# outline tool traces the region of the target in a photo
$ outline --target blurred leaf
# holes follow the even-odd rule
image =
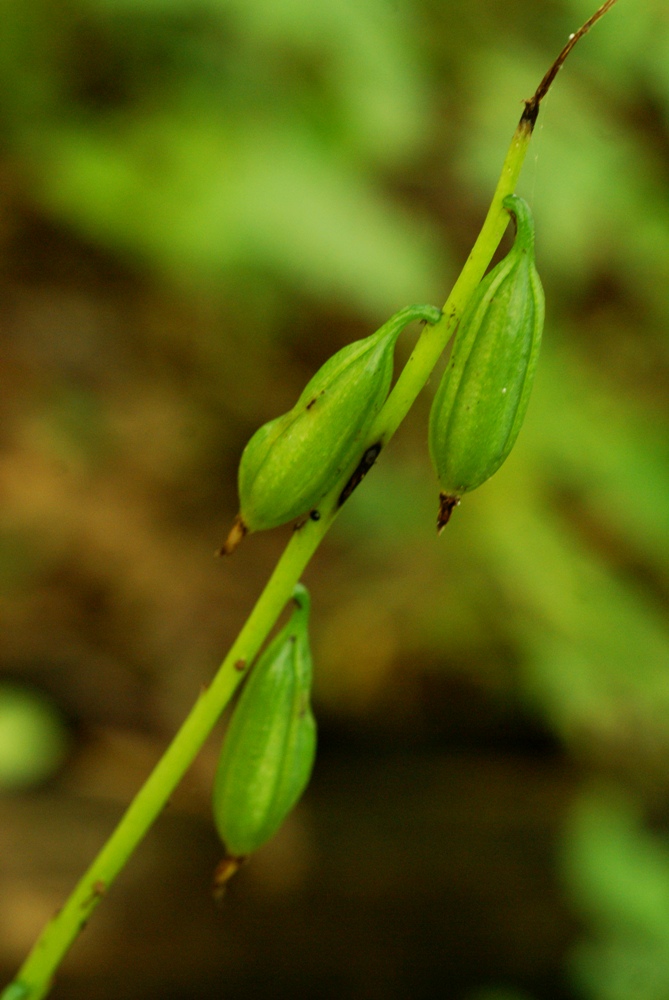
[[[191,23],[178,15],[192,9],[189,4],[111,5],[81,0],[81,21],[65,12],[59,24],[63,46],[50,50],[42,88],[36,92],[29,73],[53,18],[46,8],[22,14],[19,6],[12,7],[17,33],[28,42],[19,55],[5,53],[4,69],[14,91],[19,78],[18,98],[27,113],[15,117],[15,142],[28,162],[36,195],[49,211],[91,238],[172,274],[179,281],[217,285],[229,270],[267,271],[310,295],[344,300],[371,317],[409,301],[440,299],[445,293],[446,260],[431,223],[404,213],[369,173],[367,161],[381,157],[385,165],[413,153],[427,133],[426,84],[407,16],[376,0],[323,7],[299,0],[284,4],[204,4]],[[101,48],[97,67],[80,49],[89,43]],[[305,57],[311,62],[313,80],[300,73]]]
[[[576,982],[588,997],[605,1000],[662,1000],[669,992],[669,843],[643,829],[640,814],[631,801],[618,795],[590,793],[583,796],[575,808],[564,845],[564,869],[569,891],[579,911],[591,924],[590,938],[576,948],[571,965]]]
[[[0,792],[10,792],[22,791],[45,781],[61,766],[68,750],[69,740],[62,718],[52,703],[35,691],[3,681],[0,685]]]

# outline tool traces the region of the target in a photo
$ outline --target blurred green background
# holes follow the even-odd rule
[[[255,427],[290,407],[309,376],[336,349],[371,332],[407,302],[443,302],[475,238],[523,104],[570,33],[592,13],[593,0],[331,0],[5,0],[0,45],[0,618],[3,677],[0,698],[0,970],[6,980],[101,844],[231,642],[289,535],[290,528],[250,538],[230,561],[213,560],[236,511],[236,463]],[[209,897],[210,876],[220,855],[208,804],[220,730],[63,965],[54,1000],[181,1000],[222,996],[359,1000],[667,1000],[669,989],[669,19],[666,0],[621,1],[570,56],[543,108],[519,189],[536,213],[538,264],[548,298],[545,346],[530,412],[514,452],[497,476],[463,503],[439,541],[435,533],[437,488],[427,455],[426,424],[434,380],[310,567],[320,753],[312,785],[286,828],[234,880],[220,910]]]

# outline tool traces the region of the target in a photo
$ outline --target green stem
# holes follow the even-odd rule
[[[442,318],[435,325],[426,327],[371,431],[370,441],[379,441],[384,444],[391,438],[413,404],[416,397],[427,381],[435,365],[457,328],[464,309],[484,274],[511,218],[501,204],[506,196],[514,192],[532,135],[533,122],[524,115],[521,119],[510,144],[496,189],[483,225],[466,262],[443,308]]]
[[[163,808],[197,754],[241,680],[244,666],[253,661],[311,558],[340,510],[341,491],[352,472],[352,468],[323,501],[321,521],[307,520],[292,537],[263,592],[208,689],[204,690],[158,764],[134,799],[112,835],[59,912],[48,923],[11,985],[3,991],[0,1000],[41,1000],[49,991],[53,976],[59,964],[120,871]],[[503,166],[501,177],[480,234],[444,308],[444,314],[437,324],[426,327],[370,433],[368,444],[389,441],[422,388],[460,320],[463,309],[490,262],[510,217],[502,207],[503,197],[513,192],[531,138],[532,122],[523,117],[516,131]]]
[[[26,992],[10,994],[11,986],[2,993],[1,1000],[41,1000],[49,991],[53,975],[67,951],[114,880],[163,808],[202,746],[244,675],[244,666],[251,663],[277,619],[329,525],[327,521],[305,525],[305,530],[295,532],[251,613],[209,687],[203,691],[166,751],[132,802],[115,830],[63,906],[46,926],[17,975],[13,987],[23,986]]]

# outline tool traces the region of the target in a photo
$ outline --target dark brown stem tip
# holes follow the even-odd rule
[[[224,543],[215,555],[219,556],[230,555],[235,551],[244,537],[248,532],[248,528],[240,515],[237,515],[234,521],[231,529]]]
[[[449,521],[454,508],[460,504],[460,499],[459,497],[441,492],[439,496],[439,509],[437,521],[437,529],[439,535]]]
[[[539,110],[540,103],[547,93],[556,76],[572,49],[577,43],[592,27],[597,21],[613,7],[617,0],[605,0],[589,19],[575,32],[570,35],[568,41],[552,64],[539,85],[533,97],[525,102],[525,110],[521,118],[521,122],[528,123],[530,128],[534,126]]]

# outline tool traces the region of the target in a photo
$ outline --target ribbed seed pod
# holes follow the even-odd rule
[[[245,857],[255,851],[275,833],[302,794],[308,782],[314,762],[316,743],[316,727],[310,704],[312,661],[308,635],[309,597],[306,588],[297,584],[293,594],[296,607],[289,621],[270,644],[254,666],[234,710],[224,741],[213,790],[213,809],[216,826],[226,849],[227,857],[218,874],[219,883],[230,876]]]
[[[356,457],[356,452],[387,396],[392,376],[395,343],[401,331],[416,318],[435,324],[442,314],[435,306],[409,306],[397,313],[373,335],[344,347],[326,362],[310,381],[291,410],[261,427],[251,438],[242,455],[238,476],[240,512],[222,552],[231,553],[246,532],[272,528],[305,515],[314,509]]]
[[[535,373],[544,321],[544,294],[534,261],[534,228],[529,205],[517,195],[508,195],[502,204],[515,217],[517,233],[511,251],[480,283],[462,317],[448,365],[432,405],[429,429],[430,453],[441,487],[438,529],[442,530],[462,495],[476,488],[496,472],[508,455],[516,439],[526,412]]]

